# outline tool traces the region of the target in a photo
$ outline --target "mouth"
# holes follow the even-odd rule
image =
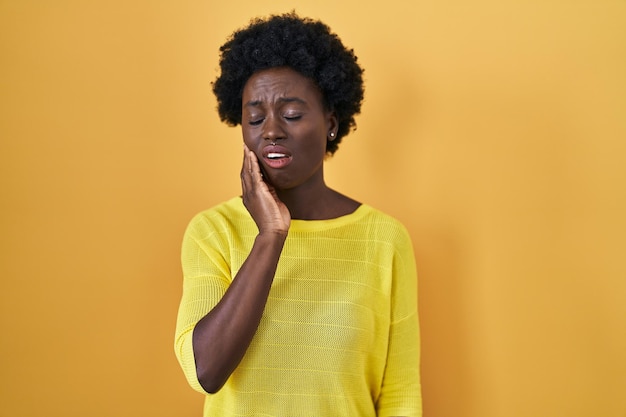
[[[279,169],[284,167],[290,164],[292,160],[292,156],[289,150],[279,145],[268,145],[263,149],[262,153],[262,157],[265,164],[267,166],[270,168]]]

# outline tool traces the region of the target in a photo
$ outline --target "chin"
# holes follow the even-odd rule
[[[268,175],[268,183],[272,186],[277,190],[282,190],[284,191],[292,189],[300,185],[299,183],[289,176],[283,173],[275,173],[272,175]]]

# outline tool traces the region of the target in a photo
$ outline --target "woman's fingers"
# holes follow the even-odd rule
[[[244,157],[241,174],[242,186],[242,190],[244,193],[244,198],[248,192],[249,193],[266,198],[271,197],[269,190],[263,179],[258,160],[255,154],[244,144]]]
[[[256,182],[263,183],[263,177],[258,159],[255,153],[251,151],[246,147],[248,155],[249,166],[249,170],[252,180]]]
[[[244,144],[244,158],[242,168],[242,178],[244,178],[245,173],[247,178],[254,181],[262,181],[263,177],[259,163],[256,154],[252,151]]]
[[[242,185],[242,191],[244,199],[245,199],[250,188],[249,183],[250,176],[249,173],[249,166],[247,153],[248,151],[247,145],[246,147],[244,143],[243,155],[242,168],[241,167],[240,177]]]
[[[244,204],[258,226],[260,231],[279,231],[283,232],[289,229],[290,217],[287,208],[279,199],[274,189],[263,180],[261,168],[256,156],[244,143],[244,159],[242,165],[241,175],[243,198]]]

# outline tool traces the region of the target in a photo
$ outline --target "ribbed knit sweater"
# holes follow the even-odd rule
[[[176,355],[190,385],[206,395],[204,416],[322,416],[421,416],[421,393],[419,373],[419,339],[416,272],[411,242],[406,230],[398,221],[367,205],[361,205],[354,213],[330,220],[292,220],[270,292],[258,329],[243,359],[220,391],[214,394],[205,393],[198,381],[192,344],[193,326],[217,304],[249,254],[258,230],[241,199],[237,197],[195,216],[186,230],[182,244],[183,293],[178,315],[175,342]]]

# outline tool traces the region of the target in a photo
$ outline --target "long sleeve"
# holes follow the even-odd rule
[[[391,318],[387,359],[381,392],[377,406],[378,417],[397,416],[422,416],[422,409],[421,388],[419,367],[420,363],[420,350],[419,327],[417,304],[417,277],[413,251],[410,238],[403,228],[402,238],[397,242],[392,269],[393,273],[391,294]]]
[[[192,341],[193,330],[197,322],[207,314],[219,301],[225,293],[230,281],[230,270],[227,260],[211,244],[219,240],[219,236],[195,219],[190,224],[185,233],[182,246],[181,255],[183,270],[183,292],[178,314],[175,337],[175,353],[190,386],[201,393],[206,393],[201,386],[197,378]]]

